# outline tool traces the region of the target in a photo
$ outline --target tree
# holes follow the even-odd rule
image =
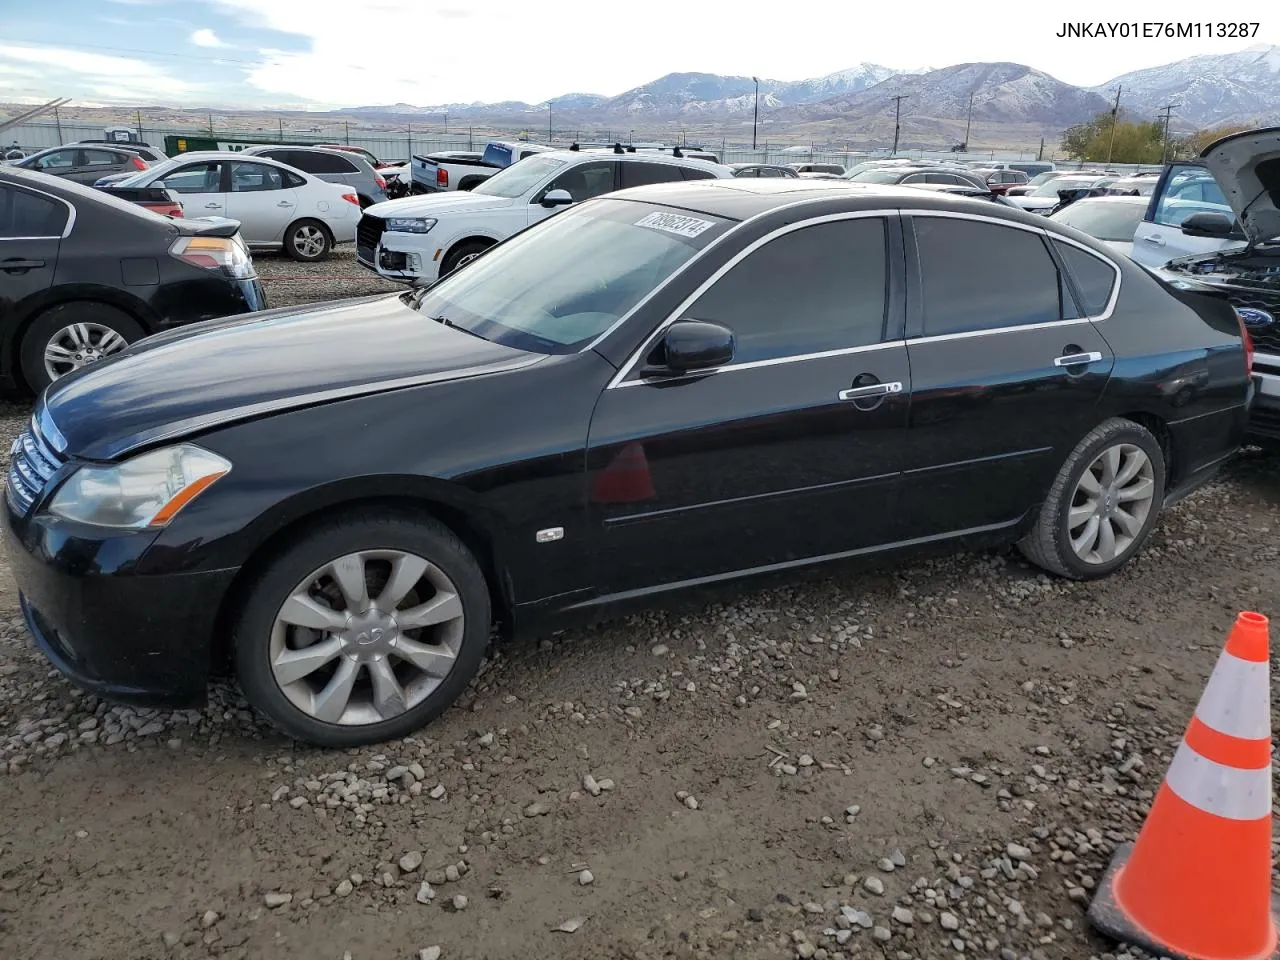
[[[1198,156],[1208,145],[1220,138],[1255,128],[1250,124],[1225,124],[1218,126],[1197,131],[1178,140],[1177,145],[1177,152],[1179,156],[1188,157]]]
[[[1160,163],[1164,152],[1164,129],[1161,121],[1129,121],[1122,119],[1113,120],[1111,111],[1096,115],[1091,121],[1070,127],[1064,132],[1062,145],[1070,158],[1095,162],[1106,162],[1110,153],[1111,162],[1147,164]]]

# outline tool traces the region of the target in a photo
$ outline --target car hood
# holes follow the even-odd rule
[[[1221,138],[1204,149],[1200,156],[1223,191],[1245,234],[1251,242],[1258,243],[1280,238],[1280,126],[1247,131]]]
[[[150,444],[177,439],[218,425],[347,398],[527,366],[546,358],[487,341],[422,316],[396,293],[314,306],[286,308],[204,322],[149,337],[111,358],[60,379],[49,387],[40,405],[65,440],[65,452],[87,459],[110,460]]]
[[[477,195],[467,191],[453,191],[449,192],[407,197],[374,204],[364,210],[366,214],[382,218],[397,217],[430,217],[453,212],[477,213],[498,209],[508,209],[518,201],[506,198]]]

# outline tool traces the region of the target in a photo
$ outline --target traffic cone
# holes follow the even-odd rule
[[[656,495],[643,445],[639,443],[631,443],[622,448],[610,463],[598,474],[592,490],[592,500],[597,503],[624,503],[648,500]]]
[[[1136,841],[1119,847],[1087,914],[1099,931],[1156,955],[1188,960],[1264,960],[1277,957],[1277,919],[1280,903],[1271,891],[1272,790],[1268,619],[1259,613],[1240,613]]]

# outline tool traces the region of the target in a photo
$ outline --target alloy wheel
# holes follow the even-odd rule
[[[464,613],[459,591],[444,571],[421,556],[398,550],[369,550],[342,555],[314,571],[293,589],[278,611],[268,644],[271,673],[280,690],[300,710],[319,721],[344,725],[368,725],[395,718],[426,700],[452,670],[464,637]]]
[[[128,344],[124,337],[110,327],[100,323],[87,322],[68,325],[55,333],[46,344],[44,352],[44,367],[50,379],[54,380],[124,349]]]
[[[293,243],[296,251],[302,256],[308,259],[318,257],[325,251],[325,237],[323,231],[318,227],[308,224],[298,227],[295,231],[293,237]]]
[[[1072,549],[1080,560],[1089,564],[1108,564],[1129,550],[1142,530],[1153,506],[1156,490],[1154,467],[1149,456],[1136,444],[1122,443],[1104,449],[1081,475],[1072,498],[1067,523]]]

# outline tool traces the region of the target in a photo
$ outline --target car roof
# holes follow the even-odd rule
[[[910,209],[965,212],[1041,228],[1047,227],[1044,216],[981,199],[905,186],[861,183],[851,181],[780,178],[725,178],[641,186],[610,193],[607,197],[666,205],[731,219],[742,220],[796,204],[804,204],[810,208],[811,216],[822,215],[827,207],[837,210],[859,209],[874,210]]]
[[[1077,203],[1114,203],[1134,205],[1148,206],[1150,202],[1150,197],[1145,196],[1125,195],[1105,195],[1096,197],[1084,197],[1074,202]]]
[[[174,155],[168,159],[175,162],[230,160],[243,159],[246,154],[244,151],[192,151]],[[261,156],[254,154],[249,154],[255,162],[259,162],[287,169],[294,173],[294,168],[268,157]]]
[[[653,151],[624,152],[619,154],[610,148],[603,150],[582,150],[578,151],[556,150],[538,153],[538,158],[552,158],[566,161],[587,160],[598,162],[604,158],[629,162],[644,162],[666,164],[721,171],[729,169],[726,165],[686,155],[679,157]]]
[[[125,146],[107,142],[84,142],[78,141],[56,146],[48,147],[27,155],[27,159],[66,149],[83,148],[113,150],[130,155],[138,155],[137,151]]]

